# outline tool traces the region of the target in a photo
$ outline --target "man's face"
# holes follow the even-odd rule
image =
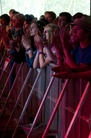
[[[53,21],[53,20],[50,14],[46,13],[45,15],[45,19],[50,23],[54,22]]]
[[[85,31],[81,26],[76,25],[72,27],[70,33],[70,42],[74,44],[75,43],[83,41],[84,39],[88,37],[88,33],[86,32]]]
[[[60,28],[64,27],[67,23],[66,17],[64,16],[59,16],[58,23],[58,25]]]

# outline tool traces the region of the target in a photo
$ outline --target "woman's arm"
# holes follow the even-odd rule
[[[23,35],[22,38],[22,43],[24,47],[26,50],[26,52],[29,58],[33,57],[33,51],[31,45],[31,40],[27,39],[25,35]]]
[[[46,66],[51,62],[49,58],[50,57],[45,57],[44,53],[40,52],[42,53],[39,53],[39,60],[40,68],[44,68]]]
[[[48,56],[50,61],[57,62],[57,60],[56,56],[48,45],[44,47],[44,48],[46,52],[47,57]]]
[[[39,55],[38,50],[33,63],[33,68],[39,68],[40,67],[39,62]]]

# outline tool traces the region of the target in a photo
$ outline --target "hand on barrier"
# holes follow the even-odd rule
[[[66,75],[68,75],[68,72],[64,71],[64,72],[53,74],[52,76],[59,78],[66,79],[70,77]]]
[[[51,70],[57,73],[60,73],[66,71],[66,72],[70,72],[71,70],[71,68],[64,63],[62,65],[51,68],[53,69]]]

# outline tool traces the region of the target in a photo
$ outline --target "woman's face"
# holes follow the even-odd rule
[[[44,35],[46,40],[50,39],[48,38],[51,37],[53,36],[53,30],[49,27],[45,27],[44,30]]]
[[[12,26],[15,27],[20,27],[20,22],[15,15],[14,15],[12,19]]]
[[[36,23],[32,23],[29,28],[30,34],[32,36],[36,36],[38,34],[38,30],[39,30],[37,27]]]

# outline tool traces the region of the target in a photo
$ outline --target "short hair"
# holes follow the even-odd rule
[[[20,13],[14,9],[10,9],[9,11],[9,15],[11,13],[15,14],[18,13]]]
[[[2,14],[0,17],[2,19],[6,22],[6,25],[8,25],[10,21],[10,18],[8,14]]]
[[[45,18],[41,18],[43,19],[38,20],[44,23],[44,26],[48,24],[49,23]]]
[[[68,12],[63,12],[59,13],[59,16],[65,16],[67,21],[67,22],[71,22],[72,17],[70,13]]]
[[[50,14],[53,20],[55,20],[56,16],[56,13],[52,11],[46,11],[45,14]]]
[[[75,19],[80,18],[84,15],[82,14],[84,13],[79,12],[75,13],[72,17],[73,22]]]
[[[31,24],[31,22],[35,19],[33,15],[31,14],[26,14],[25,16],[25,20],[27,24]]]

